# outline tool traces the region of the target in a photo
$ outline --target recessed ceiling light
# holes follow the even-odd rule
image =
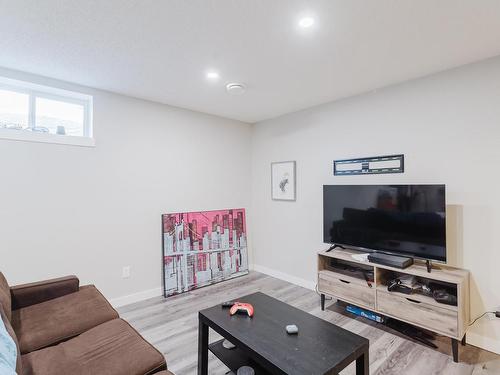
[[[302,28],[309,28],[314,25],[315,21],[314,18],[307,16],[309,17],[304,17],[299,20],[299,26]]]
[[[214,81],[219,79],[220,77],[219,73],[215,71],[208,71],[206,74],[206,78],[209,80]]]

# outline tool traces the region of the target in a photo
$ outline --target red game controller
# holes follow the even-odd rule
[[[252,317],[254,313],[254,309],[252,305],[248,303],[243,303],[237,302],[231,307],[230,312],[230,316],[234,315],[238,313],[245,313],[250,317]]]

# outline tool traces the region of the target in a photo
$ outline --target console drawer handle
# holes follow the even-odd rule
[[[414,300],[415,299],[405,298],[409,301],[415,303],[422,303],[420,301]]]
[[[350,281],[345,281],[347,280],[338,279],[342,282],[348,284],[350,284]]]

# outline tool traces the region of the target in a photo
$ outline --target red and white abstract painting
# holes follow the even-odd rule
[[[245,209],[226,209],[222,210],[162,214],[164,273],[164,296],[167,297],[248,273],[248,256]]]

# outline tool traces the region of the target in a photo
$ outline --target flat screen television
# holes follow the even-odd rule
[[[323,205],[324,243],[335,244],[362,250],[375,251],[446,262],[446,220],[445,185],[323,185]]]

